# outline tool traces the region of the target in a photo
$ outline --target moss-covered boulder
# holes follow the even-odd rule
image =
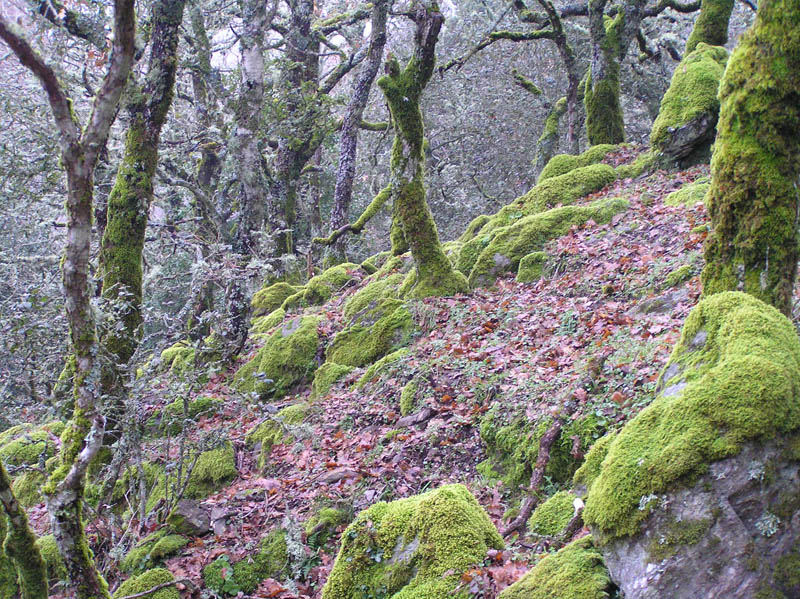
[[[639,599],[672,596],[757,597],[759,592],[781,592],[774,566],[800,542],[800,444],[800,341],[791,322],[772,307],[743,292],[723,292],[704,300],[692,311],[660,380],[660,395],[634,418],[609,442],[598,473],[590,482],[584,517],[601,546],[612,576],[627,596]],[[696,568],[697,563],[711,564],[708,568]]]
[[[120,570],[127,573],[138,573],[152,568],[162,563],[164,559],[176,553],[189,543],[189,538],[179,534],[171,534],[169,528],[162,528],[138,542],[123,558],[120,562]]]
[[[323,547],[336,532],[338,528],[349,522],[352,516],[347,510],[339,509],[331,507],[323,507],[307,520],[304,527],[308,545],[317,548]]]
[[[402,348],[388,354],[376,362],[370,365],[363,374],[356,382],[356,387],[360,389],[370,382],[377,378],[389,369],[393,367],[397,367],[409,354],[409,348]]]
[[[310,305],[318,305],[323,304],[329,300],[334,294],[365,273],[360,265],[351,263],[343,263],[329,268],[320,274],[310,279],[304,288],[303,299]]]
[[[542,277],[545,264],[549,257],[547,253],[541,251],[537,251],[526,255],[520,260],[516,280],[522,283],[529,283],[538,281]]]
[[[146,592],[155,587],[165,583],[175,581],[174,576],[167,570],[163,568],[154,568],[143,573],[137,576],[133,576],[121,584],[112,597],[112,599],[119,599],[119,598]],[[168,586],[151,594],[147,595],[148,599],[180,599],[180,595],[175,586]]]
[[[50,534],[41,537],[37,539],[36,544],[45,563],[48,577],[51,584],[60,581],[66,581],[68,577],[66,567],[62,558],[58,550],[54,535]],[[2,583],[0,583],[0,589],[2,589]],[[0,579],[2,579],[2,574],[0,574]]]
[[[258,551],[254,554],[232,564],[228,555],[222,555],[203,569],[203,578],[207,588],[221,595],[227,595],[248,594],[255,590],[262,581],[268,578],[280,579],[289,574],[289,559],[285,535],[282,531],[274,530],[261,540]]]
[[[667,195],[663,202],[667,205],[673,206],[682,205],[691,207],[698,203],[703,202],[706,194],[710,187],[710,177],[703,177],[691,183],[686,184],[679,189]]]
[[[404,280],[405,274],[398,272],[394,272],[383,276],[377,274],[371,277],[368,283],[364,286],[345,302],[343,310],[343,314],[346,319],[350,320],[360,312],[376,306],[382,299],[397,299],[399,295],[398,291]]]
[[[251,303],[253,318],[267,315],[281,307],[286,299],[301,290],[301,288],[285,282],[277,282],[262,289],[254,294]]]
[[[276,327],[283,322],[287,312],[282,308],[279,307],[266,315],[253,318],[251,322],[251,332],[254,338],[256,338],[269,333]]]
[[[264,467],[273,446],[280,443],[289,443],[294,439],[293,428],[301,424],[308,414],[311,406],[306,403],[299,403],[285,407],[272,416],[262,422],[247,433],[246,438],[249,448],[259,451],[258,468]]]
[[[0,433],[0,460],[14,472],[12,480],[12,490],[20,504],[27,508],[41,503],[44,499],[41,493],[41,487],[45,483],[47,474],[53,471],[57,463],[57,453],[60,442],[59,437],[66,426],[62,423],[58,421],[39,426],[27,423],[14,426]]]
[[[233,381],[234,387],[242,392],[254,393],[262,399],[276,400],[286,395],[292,387],[310,379],[317,367],[317,354],[320,339],[317,330],[320,320],[317,316],[298,316],[287,321],[271,335],[253,358],[236,372]]]
[[[695,50],[686,55],[674,71],[670,86],[662,99],[660,109],[651,131],[650,141],[652,148],[659,153],[662,164],[676,164],[682,168],[708,160],[710,156],[710,147],[714,140],[719,111],[718,91],[729,53],[722,47],[699,43]]]
[[[492,217],[488,215],[479,215],[470,222],[463,233],[457,240],[459,242],[463,244],[473,239],[479,230],[485,226],[490,221]]]
[[[547,241],[565,235],[574,226],[579,226],[591,220],[598,224],[608,223],[613,216],[629,208],[629,203],[620,197],[598,201],[586,206],[564,206],[526,217],[512,225],[499,230],[478,256],[469,276],[469,282],[472,288],[493,283],[498,276],[506,272],[516,272],[523,257],[535,251],[540,251]]]
[[[326,362],[315,372],[315,376],[312,385],[313,397],[320,398],[327,394],[335,383],[347,376],[353,370],[353,366],[347,366],[330,362]]]
[[[328,361],[351,367],[363,367],[375,362],[384,356],[409,344],[416,329],[414,321],[404,302],[392,299],[383,299],[373,307],[367,307],[355,315],[348,326],[337,334],[327,352]]]
[[[387,503],[381,502],[360,513],[342,535],[342,545],[322,594],[323,599],[360,599],[364,597],[383,597],[387,599],[442,599],[461,596],[466,597],[466,589],[456,592],[462,573],[483,561],[489,549],[502,549],[503,542],[487,515],[469,491],[461,485],[447,485],[420,495]]]
[[[164,350],[160,355],[161,363],[164,369],[169,370],[177,374],[185,374],[191,371],[194,367],[195,362],[196,350],[187,340],[181,340]]]
[[[173,435],[178,434],[186,424],[186,421],[195,422],[203,416],[211,416],[217,413],[222,407],[224,403],[222,399],[209,396],[201,396],[193,400],[188,401],[186,411],[184,411],[184,400],[177,400],[168,404],[162,409],[155,413],[147,422],[149,428]]]
[[[559,154],[550,159],[540,174],[537,182],[540,183],[550,178],[566,174],[573,170],[599,163],[604,159],[606,155],[619,149],[619,146],[611,144],[599,144],[589,148],[579,155],[563,154]]]
[[[233,446],[227,442],[220,447],[199,453],[186,488],[185,496],[194,499],[202,499],[219,490],[234,479],[238,474]]]
[[[571,543],[554,554],[547,555],[530,571],[518,581],[500,593],[499,599],[607,599],[613,595],[614,586],[604,565],[602,555],[593,547],[591,537],[584,537]]]
[[[576,496],[569,492],[564,490],[558,492],[537,507],[528,521],[527,525],[529,531],[535,534],[549,536],[555,536],[563,531],[575,513],[574,502]]]

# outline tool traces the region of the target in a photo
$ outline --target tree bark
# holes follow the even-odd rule
[[[697,44],[702,42],[713,46],[724,46],[728,40],[729,21],[734,5],[734,0],[702,0],[700,11],[686,45],[684,55],[688,54],[696,48]]]
[[[800,123],[800,4],[795,0],[761,0],[754,25],[741,39],[729,60],[720,88],[720,115],[712,160],[712,181],[707,201],[712,229],[705,246],[706,265],[702,274],[704,296],[727,290],[739,290],[752,294],[790,316],[798,256],[798,220],[800,216]]]

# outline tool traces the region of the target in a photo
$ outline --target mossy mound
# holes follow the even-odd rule
[[[337,334],[327,352],[328,361],[347,366],[360,367],[372,364],[384,356],[409,344],[416,329],[412,316],[403,302],[399,300],[383,299],[373,308],[368,307],[356,314],[349,325]]]
[[[325,507],[316,512],[305,524],[305,531],[308,545],[315,548],[323,547],[336,532],[337,528],[349,522],[351,516],[349,512],[345,510],[329,507]]]
[[[373,380],[377,377],[390,366],[402,360],[409,355],[409,348],[402,348],[388,354],[376,362],[372,364],[358,380],[356,383],[356,388],[363,388],[369,382]]]
[[[542,277],[545,263],[549,257],[546,252],[537,251],[526,255],[520,260],[516,280],[522,283],[529,283],[538,281]]]
[[[248,594],[255,590],[262,581],[268,578],[281,578],[288,574],[288,556],[285,536],[282,531],[274,530],[261,540],[259,547],[259,551],[253,555],[232,564],[227,555],[221,556],[203,569],[203,578],[207,588],[221,595],[236,595],[240,593]]]
[[[595,479],[599,476],[603,460],[605,459],[610,445],[616,435],[616,432],[609,432],[594,442],[585,456],[584,461],[574,474],[572,482],[573,490],[580,495],[583,496]]]
[[[361,267],[369,274],[372,274],[378,271],[392,255],[391,251],[384,251],[370,257],[361,263]]]
[[[184,411],[184,405],[183,400],[177,400],[167,405],[148,420],[148,427],[155,428],[173,435],[178,434],[183,428],[187,420],[193,423],[203,416],[210,416],[215,414],[222,408],[224,400],[210,396],[202,396],[188,402],[186,414]]]
[[[313,396],[316,398],[322,397],[328,393],[333,385],[340,380],[348,375],[353,370],[353,366],[347,366],[330,362],[326,362],[315,372],[315,376],[312,385]]]
[[[28,424],[17,425],[6,430],[0,436],[0,459],[8,466],[18,466],[43,464],[55,455],[58,447],[56,438],[64,432],[65,425],[60,422],[53,422],[39,427]]]
[[[482,562],[490,548],[501,549],[504,543],[487,515],[469,491],[463,485],[447,485],[423,494],[387,503],[381,501],[359,514],[342,535],[342,545],[322,593],[323,599],[361,599],[365,597],[383,597],[387,599],[443,599],[455,596],[466,596],[466,591],[455,593],[462,573],[471,567]]]
[[[546,242],[568,233],[571,227],[581,225],[591,220],[598,224],[608,223],[613,216],[629,208],[629,203],[621,198],[612,198],[598,201],[586,206],[564,206],[526,217],[510,226],[498,230],[492,239],[480,253],[469,275],[470,287],[492,284],[499,275],[505,272],[517,272],[521,259],[526,255],[542,249]]]
[[[315,316],[299,316],[286,322],[272,334],[254,358],[240,368],[234,376],[233,385],[238,391],[255,393],[262,399],[276,400],[285,396],[293,386],[308,380],[312,376],[318,365],[316,359],[319,340],[317,329],[320,319]]]
[[[166,558],[176,553],[189,543],[189,539],[183,535],[175,534],[170,534],[169,529],[163,528],[143,539],[123,557],[120,563],[120,570],[127,573],[135,573],[150,569],[159,564]]]
[[[499,599],[608,599],[613,591],[613,584],[604,565],[601,554],[594,548],[591,536],[586,536],[571,543],[554,554],[547,555],[530,571],[518,581],[500,593]]]
[[[420,379],[416,377],[408,382],[402,389],[399,402],[400,412],[402,416],[405,416],[412,413],[416,406],[416,397],[419,387]]]
[[[347,263],[342,263],[326,270],[320,274],[310,279],[304,288],[303,299],[310,305],[318,305],[323,304],[329,300],[333,295],[364,272],[359,264]]]
[[[651,509],[640,509],[642,499],[664,492],[678,481],[701,474],[709,463],[738,454],[744,443],[800,429],[800,341],[791,322],[774,308],[749,295],[738,292],[724,292],[702,300],[687,318],[679,342],[662,374],[660,395],[625,426],[610,443],[599,474],[589,488],[584,519],[603,541],[636,533]]]
[[[37,539],[36,544],[46,565],[48,579],[51,583],[59,581],[67,581],[67,572],[66,567],[58,549],[54,536],[50,534],[41,537]]]
[[[308,414],[310,407],[308,403],[299,403],[282,408],[274,417],[269,418],[248,432],[246,438],[249,447],[259,449],[258,467],[263,468],[273,446],[280,443],[290,443],[293,439],[291,427],[301,424]]]
[[[634,161],[630,163],[621,165],[615,168],[615,173],[619,179],[630,179],[637,178],[651,171],[656,167],[658,155],[655,151],[649,151],[638,155]]]
[[[255,318],[251,322],[251,331],[254,336],[263,335],[270,332],[282,322],[286,315],[286,311],[282,308],[279,307],[266,315]]]
[[[200,453],[198,457],[186,488],[185,497],[195,499],[203,499],[222,488],[239,474],[235,464],[235,457],[233,446],[227,442],[220,447]]]
[[[599,163],[604,159],[606,155],[619,149],[619,145],[607,144],[599,144],[589,148],[579,155],[561,154],[554,156],[548,162],[538,177],[537,184],[549,179],[558,176],[566,174],[576,169]]]
[[[345,302],[343,310],[343,314],[346,319],[350,320],[356,315],[366,309],[374,307],[383,299],[398,299],[398,291],[406,275],[396,272],[385,276],[373,275],[370,281],[350,298]]]
[[[187,340],[182,340],[177,342],[168,348],[162,351],[160,357],[163,368],[177,374],[185,374],[189,372],[194,368],[196,351]]]
[[[673,206],[682,205],[691,207],[698,203],[703,202],[706,194],[710,186],[710,177],[703,177],[693,182],[686,184],[679,189],[667,195],[663,202],[667,205]]]
[[[116,599],[127,596],[145,592],[161,584],[173,581],[174,577],[169,571],[163,568],[154,568],[143,573],[137,576],[134,576],[123,582],[111,598]],[[174,586],[169,586],[147,595],[148,599],[180,599],[179,591]]]
[[[685,264],[670,272],[665,279],[665,283],[667,287],[674,287],[688,280],[692,275],[692,268],[690,264]]]
[[[291,285],[285,282],[277,282],[260,290],[254,294],[251,303],[253,317],[260,317],[271,313],[280,308],[286,299],[301,290],[302,288]]]
[[[545,418],[538,422],[532,422],[523,415],[511,417],[506,421],[506,408],[491,409],[484,418],[480,428],[481,437],[485,444],[489,458],[479,465],[479,469],[490,478],[500,478],[508,488],[514,491],[528,485],[532,469],[538,455],[540,440],[552,423],[551,418]],[[552,445],[545,473],[553,482],[562,483],[570,480],[580,463],[573,455],[573,437],[580,439],[580,449],[585,450],[593,444],[594,439],[602,434],[603,429],[594,413],[572,421],[563,428],[558,440]]]
[[[574,509],[573,502],[576,496],[569,492],[565,491],[559,491],[543,503],[538,506],[528,521],[527,525],[530,532],[540,535],[553,536],[557,535],[563,531],[574,515]]]
[[[470,222],[462,234],[456,241],[463,244],[473,239],[480,230],[490,221],[492,217],[488,215],[479,215]]]
[[[695,50],[686,55],[675,70],[669,87],[662,99],[658,115],[653,124],[650,137],[651,147],[667,161],[676,162],[683,168],[710,159],[710,147],[714,140],[719,111],[718,91],[729,53],[722,47],[699,43]]]

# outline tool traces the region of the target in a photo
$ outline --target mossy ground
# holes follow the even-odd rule
[[[528,522],[528,528],[530,532],[540,535],[555,536],[562,532],[574,515],[574,509],[573,502],[576,496],[571,493],[566,491],[559,491],[537,507]]]
[[[539,175],[537,182],[540,183],[547,179],[566,174],[573,170],[595,164],[601,162],[608,154],[617,150],[619,146],[611,144],[599,144],[591,147],[579,155],[561,154],[554,156],[547,164]]]
[[[203,575],[206,587],[222,595],[248,594],[254,591],[261,582],[269,577],[279,579],[288,572],[289,559],[285,535],[281,530],[274,530],[261,540],[258,551],[254,554],[232,564],[227,555],[220,557],[204,568]]]
[[[174,580],[174,576],[166,569],[162,568],[154,568],[136,576],[132,576],[121,585],[113,595],[111,599],[117,599],[126,596],[145,592],[163,583],[169,582]],[[180,595],[177,589],[173,586],[169,586],[147,596],[148,598],[157,599],[180,599]]]
[[[277,412],[273,417],[269,417],[256,427],[249,431],[246,437],[248,445],[254,448],[259,445],[258,467],[263,469],[273,446],[278,443],[291,442],[292,438],[292,427],[301,424],[308,414],[310,409],[309,403],[298,403],[284,408]]]

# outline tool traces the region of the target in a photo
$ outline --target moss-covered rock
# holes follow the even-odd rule
[[[473,239],[479,230],[483,228],[486,223],[490,221],[492,217],[488,215],[479,215],[470,222],[463,233],[457,240],[459,242],[463,244]]]
[[[62,422],[54,422],[38,427],[28,424],[22,424],[9,428],[0,435],[0,458],[8,466],[16,466],[44,464],[47,460],[55,455],[58,447],[58,436],[62,434],[65,427]]]
[[[118,599],[122,597],[145,592],[161,584],[173,581],[174,577],[169,571],[163,568],[154,568],[143,573],[137,576],[133,576],[121,584],[111,599]],[[170,586],[161,589],[152,594],[148,595],[148,599],[180,599],[179,591],[174,586]]]
[[[292,427],[300,425],[309,413],[310,407],[308,403],[298,403],[286,407],[277,412],[274,416],[267,419],[247,433],[246,438],[249,447],[259,450],[258,468],[264,467],[273,446],[280,443],[288,443],[293,440]]]
[[[318,398],[326,395],[334,384],[349,374],[353,370],[353,366],[347,366],[330,362],[325,362],[315,373],[314,379],[312,383],[312,389],[314,397]]]
[[[344,317],[349,321],[360,312],[375,306],[383,299],[398,299],[398,291],[405,277],[403,273],[395,272],[385,276],[381,276],[377,275],[373,276],[369,282],[345,302],[343,310]]]
[[[403,302],[399,300],[385,299],[372,308],[366,308],[354,316],[350,324],[336,335],[327,353],[328,361],[352,367],[362,367],[373,363],[382,357],[409,344],[416,329],[412,316]]]
[[[301,288],[298,292],[288,297],[281,305],[281,309],[286,313],[291,312],[299,308],[304,308],[309,305],[305,298],[305,289]]]
[[[339,291],[350,282],[355,280],[363,271],[360,265],[351,263],[343,263],[329,268],[320,274],[310,279],[305,287],[303,298],[310,305],[318,305],[323,304],[329,300],[335,292]]]
[[[520,260],[516,280],[522,283],[536,282],[542,277],[544,266],[549,256],[546,252],[537,251],[526,255]]]
[[[729,53],[722,47],[699,43],[695,50],[685,56],[674,72],[670,85],[662,100],[658,116],[654,122],[650,138],[651,147],[661,154],[661,162],[678,164],[681,168],[709,160],[710,148],[714,140],[719,110],[718,91]]]
[[[67,580],[67,572],[66,567],[58,549],[54,536],[50,534],[41,537],[37,539],[36,544],[44,561],[46,566],[48,579],[52,583]],[[2,575],[0,573],[0,580]],[[0,583],[0,590],[2,586]]]
[[[252,359],[237,371],[232,383],[239,391],[254,393],[263,399],[279,399],[286,395],[293,386],[310,379],[318,365],[316,360],[319,341],[317,329],[320,319],[315,316],[299,316],[286,322],[271,335],[263,346]]]
[[[587,536],[573,542],[554,554],[547,555],[530,571],[518,581],[500,593],[499,599],[606,599],[612,595],[613,585],[603,562],[602,555],[593,547],[591,537]]]
[[[376,272],[391,258],[392,254],[390,251],[384,251],[370,257],[361,263],[362,268],[369,274],[372,274]]]
[[[657,163],[658,154],[653,151],[640,153],[631,163],[620,165],[615,168],[615,173],[619,179],[630,179],[637,178],[654,169]]]
[[[301,288],[289,284],[281,281],[273,284],[262,289],[254,294],[251,303],[253,317],[259,317],[270,314],[279,308],[287,298],[297,293]]]
[[[636,533],[651,509],[648,502],[642,507],[642,498],[658,496],[677,482],[702,473],[709,463],[738,454],[745,442],[765,439],[800,428],[800,342],[791,322],[776,310],[753,297],[739,292],[724,292],[703,300],[687,318],[680,339],[662,375],[660,395],[625,426],[609,444],[600,472],[589,488],[584,519],[604,541]]]
[[[498,276],[505,272],[516,272],[523,256],[542,249],[547,241],[566,234],[572,226],[581,225],[591,220],[598,224],[608,223],[613,216],[629,208],[629,203],[621,198],[612,198],[595,202],[587,206],[564,206],[526,217],[512,225],[499,230],[478,257],[470,273],[469,280],[471,286],[476,287],[493,283]],[[553,181],[559,178],[548,180]]]
[[[589,148],[580,155],[562,154],[557,155],[550,159],[538,177],[538,184],[550,178],[566,174],[575,169],[592,165],[601,162],[605,157],[608,154],[619,149],[619,146],[610,144],[599,144]]]
[[[670,272],[665,279],[665,283],[667,287],[674,287],[688,280],[692,275],[692,269],[691,265],[685,264]]]
[[[703,177],[691,183],[686,184],[679,189],[667,195],[663,202],[667,205],[673,206],[682,205],[691,207],[698,203],[703,202],[706,194],[710,186],[710,177]]]
[[[236,477],[238,473],[235,463],[235,457],[233,446],[229,443],[225,443],[220,447],[200,453],[198,457],[186,487],[185,496],[194,499],[202,499],[219,490]]]
[[[575,513],[573,502],[576,496],[569,492],[565,491],[559,491],[543,503],[538,506],[528,521],[527,525],[530,532],[540,535],[555,536],[563,531]]]
[[[224,403],[222,399],[209,396],[201,396],[188,402],[186,415],[184,412],[184,405],[183,400],[177,400],[167,405],[148,420],[148,427],[155,428],[173,435],[178,434],[183,428],[186,420],[194,422],[204,416],[210,416],[216,414],[222,407]]]
[[[288,574],[288,557],[285,534],[279,530],[274,530],[261,540],[258,552],[232,564],[227,555],[220,556],[203,570],[203,576],[206,587],[219,594],[226,595],[248,594],[255,590],[262,581],[268,578],[280,579]]]
[[[164,559],[176,553],[189,543],[189,538],[179,534],[170,534],[169,529],[164,528],[155,532],[138,542],[136,546],[131,549],[120,562],[120,569],[127,573],[135,573],[150,569],[160,564]]]
[[[47,478],[39,469],[32,469],[30,470],[25,470],[15,476],[12,485],[12,490],[21,506],[26,508],[35,506],[43,502],[45,497],[42,494],[41,489]],[[53,461],[47,470],[52,471],[55,467],[55,462]]]
[[[585,456],[583,464],[577,469],[573,477],[573,490],[579,495],[583,496],[600,473],[602,463],[606,456],[610,445],[616,435],[616,432],[610,432],[595,441]]]
[[[342,535],[342,545],[322,594],[323,599],[360,599],[364,597],[384,597],[388,599],[442,599],[455,596],[466,596],[466,592],[455,593],[462,573],[484,559],[489,548],[502,549],[503,542],[489,518],[468,490],[461,485],[447,485],[420,495],[387,503],[381,502],[360,513]]]
[[[323,547],[336,532],[339,527],[349,522],[351,518],[350,513],[346,510],[329,507],[324,507],[317,512],[305,522],[305,530],[307,542],[309,546],[317,548]]]
[[[402,389],[399,402],[400,412],[402,416],[405,416],[412,413],[416,406],[416,397],[419,387],[420,379],[416,377],[410,380]]]
[[[266,334],[283,322],[287,312],[282,308],[279,307],[266,315],[254,318],[251,322],[251,330],[254,336],[258,336]]]
[[[160,358],[163,367],[177,374],[184,374],[189,372],[194,368],[196,352],[195,348],[187,340],[182,340],[177,342],[168,348],[162,351]]]
[[[365,372],[356,383],[356,387],[360,389],[373,380],[381,374],[392,365],[401,361],[409,355],[409,348],[402,348],[388,354],[376,362],[369,366]]]

